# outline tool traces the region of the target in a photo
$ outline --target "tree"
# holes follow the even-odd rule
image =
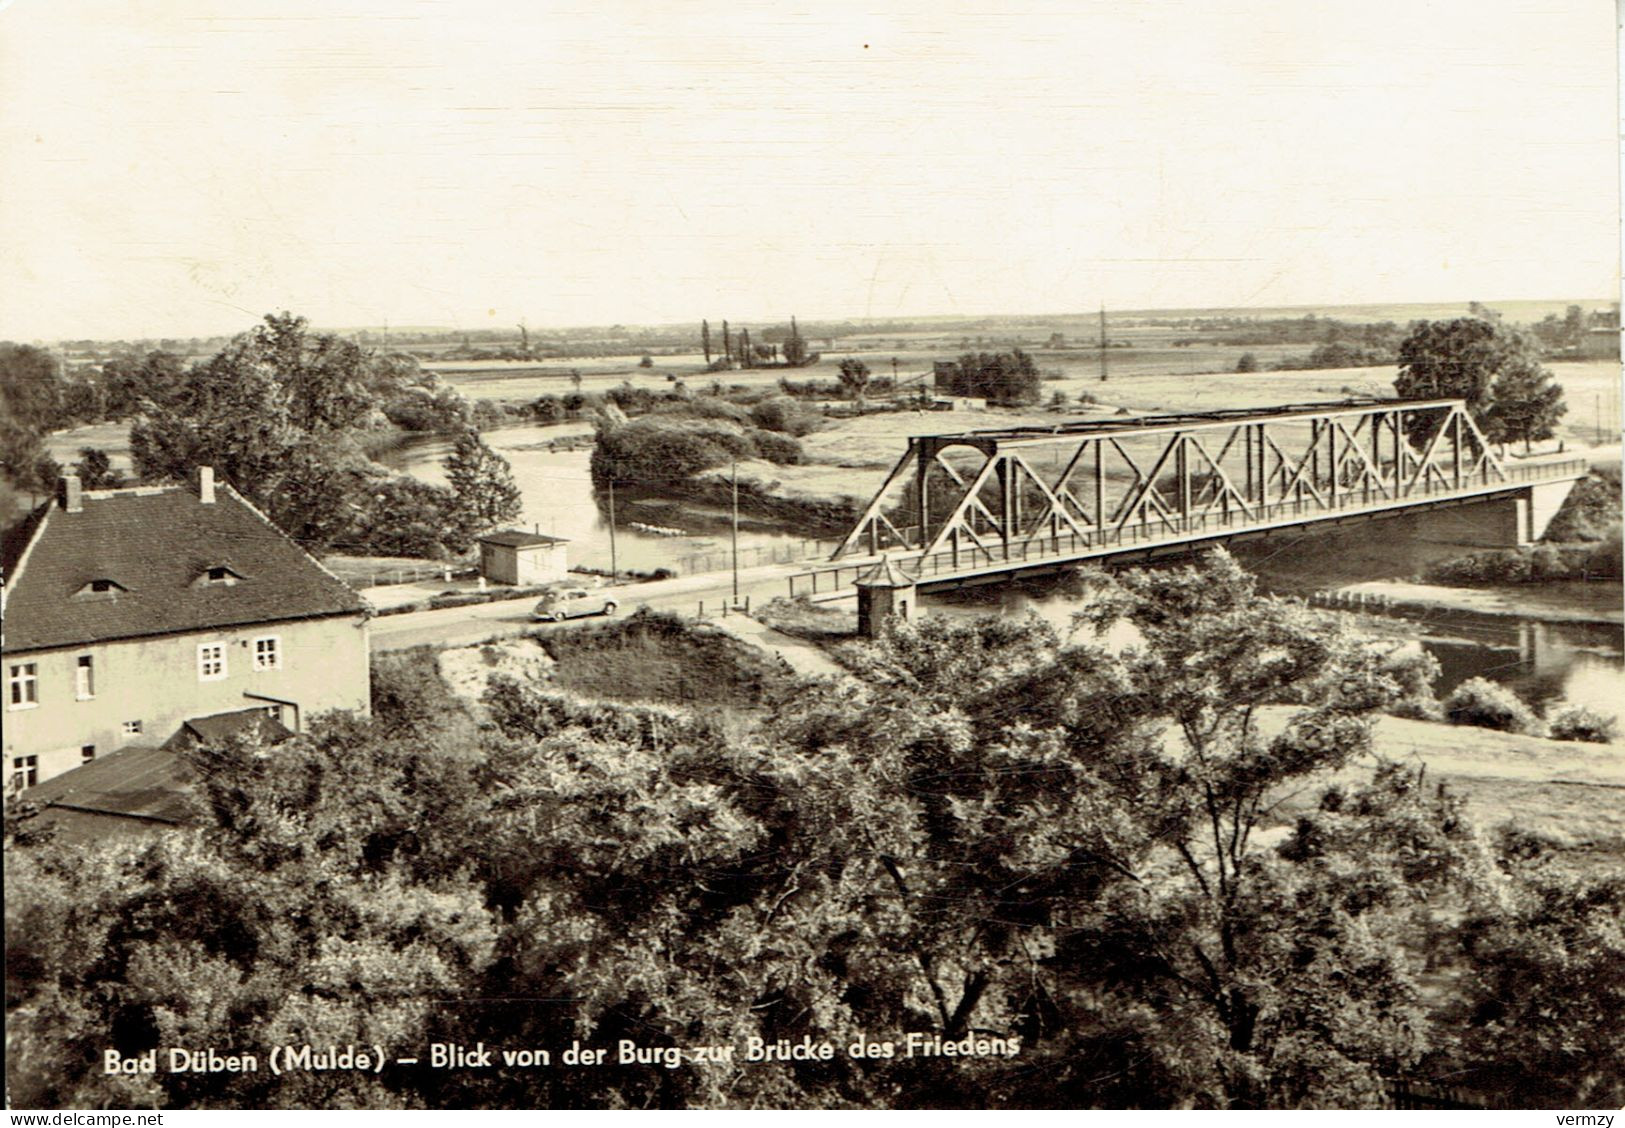
[[[1500,321],[1475,318],[1462,318],[1447,322],[1417,322],[1399,347],[1399,370],[1394,387],[1403,399],[1463,399],[1475,420],[1491,428],[1491,438],[1546,437],[1562,411],[1560,391],[1548,387],[1549,375],[1539,364],[1537,349],[1532,339]],[[1437,424],[1425,418],[1414,421],[1424,439]],[[1498,414],[1494,409],[1495,400],[1504,391],[1509,405]]]
[[[466,531],[476,535],[515,520],[522,510],[522,500],[508,462],[489,447],[475,430],[469,428],[460,435],[444,462],[448,482],[455,499],[456,513]]]
[[[85,489],[111,489],[123,485],[123,474],[112,467],[110,458],[103,449],[82,446],[79,450],[79,460],[76,466],[76,471]]]
[[[29,489],[50,489],[55,483],[38,481],[39,458],[43,450],[43,436],[57,425],[62,390],[57,376],[57,361],[48,351],[31,346],[0,342],[0,472],[15,485]]]
[[[843,390],[860,404],[864,401],[864,393],[871,379],[870,368],[858,358],[848,357],[842,359],[839,363],[837,374]]]
[[[986,398],[989,402],[1009,406],[1020,406],[1038,402],[1040,391],[1040,378],[1035,361],[1019,348],[1007,353],[966,353],[949,373],[950,389],[953,395]]]
[[[1553,383],[1551,372],[1530,358],[1521,356],[1503,366],[1492,388],[1492,398],[1484,417],[1484,428],[1488,438],[1504,443],[1522,441],[1527,453],[1533,441],[1553,438],[1558,421],[1567,411],[1561,387]]]
[[[704,356],[705,363],[708,367],[711,362],[711,340],[708,320],[702,319],[701,337],[702,349]]]
[[[785,363],[791,367],[802,367],[808,363],[808,351],[806,341],[800,334],[795,317],[792,315],[789,334],[783,343],[783,352]]]
[[[1259,371],[1259,363],[1255,354],[1249,352],[1241,355],[1234,370],[1239,373],[1251,373]]]

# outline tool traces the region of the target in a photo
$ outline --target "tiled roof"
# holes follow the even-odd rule
[[[256,708],[215,714],[186,721],[176,736],[183,741],[188,738],[210,748],[221,748],[236,737],[246,735],[256,736],[274,744],[293,736],[292,732],[262,708]]]
[[[479,543],[518,548],[566,543],[567,539],[516,530],[506,530],[479,537]]]
[[[8,550],[3,641],[7,652],[83,645],[110,640],[364,611],[363,601],[226,485],[218,485],[214,504],[206,504],[188,487],[84,492],[81,512],[68,512],[55,503],[37,520],[25,544]],[[227,584],[201,581],[210,568],[226,568],[237,577]],[[110,580],[122,590],[95,592],[89,588],[96,580]]]

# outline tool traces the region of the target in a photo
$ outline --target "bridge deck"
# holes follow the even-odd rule
[[[1331,501],[1287,501],[1254,508],[1250,515],[1239,510],[1204,513],[1172,521],[1166,519],[1054,536],[1034,535],[1012,543],[984,547],[972,545],[929,553],[899,551],[888,554],[891,560],[918,579],[921,590],[949,587],[1008,574],[1047,571],[1070,564],[1121,556],[1154,554],[1161,550],[1331,521],[1391,516],[1397,512],[1423,510],[1514,493],[1533,485],[1573,480],[1584,476],[1589,466],[1583,458],[1494,469],[1465,476],[1460,486],[1422,482],[1402,497],[1372,496],[1376,491],[1340,496]],[[856,577],[873,567],[878,555],[801,572],[789,577],[790,597],[807,596],[819,601],[851,596]]]

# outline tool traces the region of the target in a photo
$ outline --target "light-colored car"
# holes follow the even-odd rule
[[[599,591],[592,591],[579,587],[564,587],[549,592],[536,604],[531,617],[536,621],[562,621],[569,618],[600,614],[609,615],[614,613],[617,604],[613,598]]]

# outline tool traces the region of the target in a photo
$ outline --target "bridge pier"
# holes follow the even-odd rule
[[[1573,480],[1528,485],[1513,494],[1492,497],[1485,500],[1448,508],[1433,508],[1403,515],[1393,520],[1397,532],[1424,542],[1482,548],[1516,548],[1531,545],[1542,537],[1574,485]]]

